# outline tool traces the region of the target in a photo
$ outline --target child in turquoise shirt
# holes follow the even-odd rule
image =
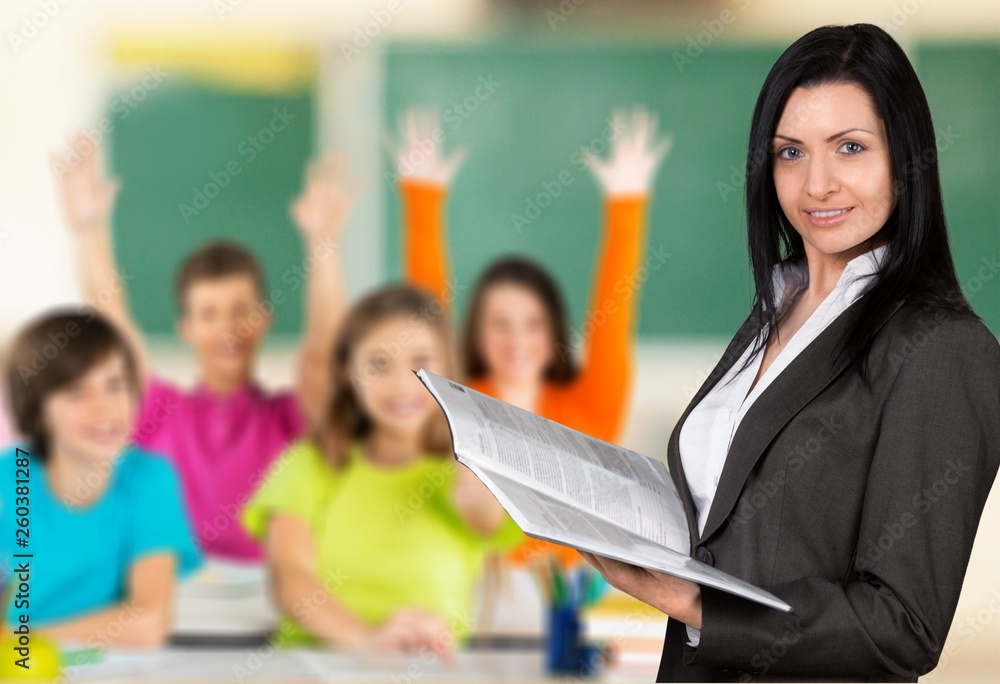
[[[200,566],[202,559],[184,511],[178,477],[172,465],[163,458],[127,444],[139,392],[134,362],[126,343],[110,324],[95,315],[59,312],[30,324],[15,342],[5,376],[12,414],[24,442],[4,449],[0,459],[0,542],[5,582],[11,590],[4,614],[6,625],[24,623],[56,639],[98,647],[117,645],[155,646],[164,643],[170,630],[174,584]]]

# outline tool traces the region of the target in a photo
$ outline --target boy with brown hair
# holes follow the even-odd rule
[[[268,392],[253,379],[253,364],[272,317],[261,267],[250,251],[230,241],[207,243],[181,263],[175,284],[179,314],[177,331],[198,357],[199,381],[193,389],[181,389],[152,372],[143,338],[130,314],[122,279],[117,277],[110,232],[110,217],[119,184],[104,176],[98,150],[73,168],[63,167],[59,182],[65,216],[75,238],[86,298],[124,333],[137,359],[143,398],[132,435],[137,444],[166,454],[180,471],[185,499],[195,533],[208,554],[252,561],[263,559],[262,551],[238,523],[238,513],[262,479],[273,459],[312,424],[321,412],[327,396],[331,345],[347,297],[333,250],[358,190],[357,183],[346,189],[344,160],[327,158],[310,166],[305,191],[294,201],[291,212],[306,251],[315,263],[306,285],[306,327],[300,351],[296,386],[290,391]]]

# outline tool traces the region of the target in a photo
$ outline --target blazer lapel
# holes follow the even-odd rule
[[[847,330],[853,303],[810,343],[772,382],[760,395],[744,416],[733,438],[701,538],[698,543],[702,543],[712,535],[728,517],[733,508],[747,478],[760,457],[780,430],[846,368],[846,360],[842,358],[835,363],[831,362],[834,349]],[[876,331],[901,307],[904,301],[898,299],[876,327]],[[698,539],[696,526],[691,539]]]
[[[668,469],[684,507],[689,527],[690,541],[693,549],[695,541],[698,537],[697,514],[679,455],[679,435],[681,427],[688,415],[694,408],[735,363],[758,333],[761,327],[753,312],[744,322],[728,345],[721,358],[692,399],[674,426],[668,442],[667,457]]]

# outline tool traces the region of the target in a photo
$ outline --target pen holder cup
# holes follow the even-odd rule
[[[583,643],[581,631],[580,616],[578,608],[572,605],[550,604],[548,608],[546,631],[546,666],[549,674],[572,675],[586,677],[596,675],[600,665],[601,653],[595,646]]]

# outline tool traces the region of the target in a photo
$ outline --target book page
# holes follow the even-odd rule
[[[664,547],[686,554],[690,551],[690,537],[682,505],[664,464],[613,444],[604,442],[431,373],[417,373],[442,405],[451,425],[456,455],[489,470],[532,486],[562,501]]]
[[[690,546],[685,517],[677,492],[663,464],[636,453],[595,439],[477,392],[458,383],[421,369],[416,373],[444,410],[452,433],[456,459],[475,473],[524,532],[531,536],[710,586],[786,612],[792,607],[767,591],[690,557]]]
[[[679,577],[747,598],[782,611],[790,611],[789,605],[766,591],[679,552],[661,547],[543,493],[531,490],[523,483],[496,473],[480,469],[473,462],[468,465],[478,475],[523,531],[530,536],[565,545],[623,562]]]

